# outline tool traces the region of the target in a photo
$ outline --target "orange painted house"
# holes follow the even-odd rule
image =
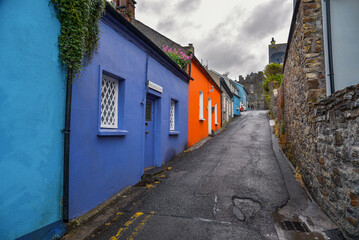
[[[191,76],[194,80],[189,82],[189,105],[188,112],[189,110],[188,123],[188,145],[189,147],[193,145],[210,134],[212,134],[212,131],[217,131],[221,126],[221,91],[219,86],[215,82],[195,56],[192,59],[190,68]]]

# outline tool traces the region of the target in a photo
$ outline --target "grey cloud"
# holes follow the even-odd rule
[[[177,25],[175,18],[171,17],[168,17],[162,20],[157,24],[156,29],[157,29],[161,32],[171,32],[175,30]],[[172,40],[176,41],[175,39]]]
[[[189,20],[194,13],[193,9],[200,5],[202,0],[181,0],[169,3],[163,0],[150,3],[144,0],[141,6],[141,11],[146,11],[146,14],[159,15],[159,8],[162,13],[156,28],[160,32],[176,42],[186,44],[190,42],[194,44],[196,55],[198,59],[203,59],[205,64],[209,63],[209,67],[217,71],[222,72],[229,71],[233,79],[240,74],[246,74],[252,72],[261,71],[266,62],[267,54],[267,46],[263,44],[263,39],[273,36],[287,24],[290,18],[292,5],[290,1],[276,0],[269,0],[255,8],[250,13],[250,17],[246,18],[243,16],[248,16],[241,5],[233,6],[232,10],[228,13],[226,19],[217,19],[216,14],[212,17],[217,20],[217,24],[209,28],[204,29],[199,25]],[[180,13],[182,17],[175,17]]]
[[[182,12],[188,12],[188,13],[192,12],[198,8],[195,7],[197,7],[201,4],[202,0],[182,0],[176,4],[175,7],[178,10]]]
[[[291,12],[290,10],[291,4],[283,3],[283,0],[272,0],[258,7],[253,11],[247,21],[243,21],[242,10],[238,7],[233,9],[225,20],[220,22],[210,30],[207,33],[198,43],[201,47],[201,58],[208,59],[210,68],[216,69],[221,72],[229,71],[233,77],[239,74],[261,71],[264,66],[259,66],[259,63],[263,63],[266,58],[266,51],[261,52],[257,50],[267,48],[260,42],[271,34],[274,36],[276,32],[283,28],[290,16]]]
[[[136,7],[140,7],[140,8],[142,12],[146,12],[150,14],[161,15],[163,14],[165,1],[157,2],[156,2],[138,1]]]
[[[210,34],[204,39],[200,41],[201,58],[204,58],[204,63],[209,62],[209,67],[214,69],[220,72],[228,71],[237,75],[238,72],[247,71],[249,63],[255,63],[255,55],[242,45],[242,43],[235,38],[224,38],[223,35],[214,34]]]
[[[200,58],[204,58],[204,64],[208,59],[209,67],[220,72],[229,71],[236,76],[238,72],[248,70],[248,63],[255,63],[255,55],[248,50],[248,45],[244,47],[244,44],[246,37],[241,34],[242,23],[238,19],[241,15],[242,10],[238,7],[233,9],[226,19],[220,22],[204,35],[202,39],[197,42],[202,55]]]
[[[291,15],[291,4],[282,0],[272,0],[256,8],[255,8],[251,15],[247,20],[244,26],[243,30],[245,34],[253,38],[263,38],[276,32],[280,29],[286,24],[285,20],[289,18],[288,16]]]

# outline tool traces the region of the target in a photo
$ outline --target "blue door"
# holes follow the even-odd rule
[[[154,122],[155,113],[154,115],[155,109],[155,102],[153,99],[147,98],[146,104],[145,123],[145,160],[144,167],[146,168],[154,166]]]

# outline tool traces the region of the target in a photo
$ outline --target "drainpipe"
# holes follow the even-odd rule
[[[65,128],[62,130],[64,134],[64,157],[63,190],[63,220],[64,222],[68,222],[69,218],[69,212],[68,214],[69,206],[69,160],[70,138],[70,129],[71,111],[72,89],[72,79],[69,77],[72,76],[72,70],[67,69],[67,83],[66,94],[65,117]]]
[[[223,107],[223,97],[222,94],[220,98],[221,108],[221,128],[223,125],[223,121],[222,119],[223,115],[222,117]],[[220,89],[222,89],[222,78],[220,78]]]
[[[334,79],[333,62],[332,44],[331,29],[331,23],[330,6],[330,2],[329,0],[325,0],[326,4],[326,10],[327,26],[327,30],[328,48],[328,55],[329,67],[329,71],[328,75],[330,79],[330,91],[332,95],[335,91]]]
[[[191,78],[191,68],[192,60],[190,60],[189,64],[188,73]]]
[[[143,105],[144,105],[147,97],[147,93],[149,88],[148,71],[149,58],[149,54],[147,52],[146,55],[146,62],[145,77],[145,90],[143,99],[141,103]]]

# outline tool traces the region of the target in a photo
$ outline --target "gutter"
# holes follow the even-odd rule
[[[70,139],[70,130],[71,112],[72,90],[72,79],[70,78],[72,70],[67,69],[67,82],[66,93],[65,116],[65,127],[62,131],[64,134],[64,161],[63,184],[63,209],[62,215],[64,223],[69,221],[69,165],[69,161]]]
[[[284,56],[283,68],[282,72],[284,73],[285,65],[286,67],[286,62],[288,55],[289,50],[291,43],[293,34],[295,29],[297,16],[298,14],[299,4],[300,6],[301,1],[297,0],[295,4],[294,11],[293,9],[293,14],[291,23],[290,32],[289,32],[287,44],[285,58]]]
[[[329,67],[329,71],[328,75],[330,79],[330,93],[333,94],[335,89],[334,80],[334,73],[333,60],[332,43],[331,24],[330,5],[330,1],[328,0],[324,0],[326,5],[326,12],[327,28],[327,32],[328,50],[328,55]]]

